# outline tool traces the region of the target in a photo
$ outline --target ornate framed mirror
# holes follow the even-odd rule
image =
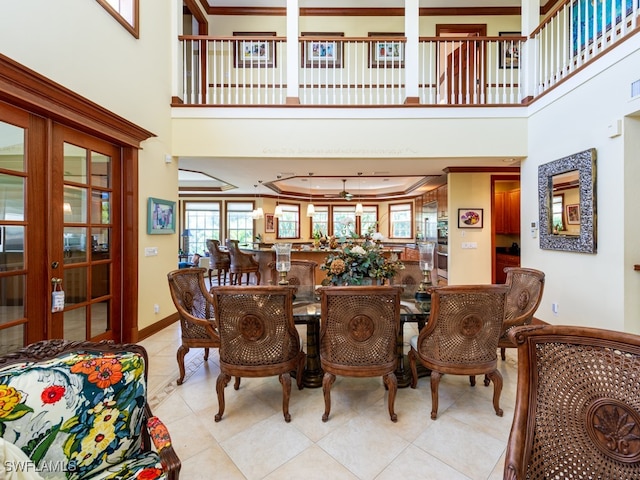
[[[540,248],[545,249],[587,253],[596,253],[596,150],[593,148],[538,166]]]

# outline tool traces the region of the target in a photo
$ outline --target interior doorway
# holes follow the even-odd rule
[[[521,228],[520,175],[491,175],[491,202],[492,220],[491,224],[492,248],[492,283],[504,283],[506,279],[505,267],[520,267]]]
[[[436,36],[444,38],[438,44],[438,84],[437,89],[444,103],[453,104],[462,104],[477,103],[477,98],[484,96],[485,87],[480,74],[484,71],[485,51],[483,42],[473,41],[473,37],[485,37],[487,29],[486,24],[437,24],[436,29]]]

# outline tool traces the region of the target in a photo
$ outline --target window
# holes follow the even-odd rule
[[[390,229],[389,238],[412,238],[412,203],[407,203],[405,204],[393,204],[389,206]]]
[[[311,236],[312,238],[317,231],[321,236],[329,236],[329,206],[319,206],[315,205],[315,213],[313,217],[311,217]]]
[[[252,215],[254,206],[252,202],[227,202],[226,206],[227,210],[227,234],[229,239],[238,240],[239,244],[249,244],[253,242],[254,234],[254,225]]]
[[[96,0],[101,5],[126,29],[136,38],[139,38],[139,0]]]
[[[221,234],[221,211],[219,202],[185,202],[185,229],[188,229],[191,235],[189,239],[189,249],[190,253],[199,253],[202,255],[208,252],[206,242],[209,239],[213,239],[220,240]]]
[[[333,234],[337,237],[351,237],[356,233],[355,210],[355,205],[353,206],[337,206],[333,207]]]
[[[552,201],[552,232],[561,231],[565,230],[564,225],[563,217],[564,205],[564,195],[554,195]]]
[[[293,205],[281,204],[283,215],[278,219],[277,226],[277,238],[282,239],[287,239],[300,238],[300,216],[299,205]]]
[[[363,206],[363,213],[360,219],[360,224],[361,234],[365,234],[371,232],[378,232],[377,222],[378,223],[377,212],[377,206]]]

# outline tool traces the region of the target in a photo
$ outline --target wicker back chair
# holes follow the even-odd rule
[[[529,268],[507,267],[504,270],[507,274],[505,283],[509,288],[505,304],[505,319],[503,323],[503,328],[498,346],[501,350],[501,357],[504,361],[506,357],[505,348],[516,347],[511,342],[508,336],[508,331],[516,326],[527,325],[531,324],[533,316],[541,301],[543,293],[545,280],[545,274],[541,271]]]
[[[208,271],[209,282],[212,283],[212,272],[215,268],[217,272],[217,280],[219,286],[221,283],[221,277],[224,285],[226,285],[226,280],[230,267],[230,257],[229,253],[220,249],[220,242],[214,239],[206,240],[207,247],[209,252],[209,259],[210,263]]]
[[[317,262],[309,260],[297,259],[291,259],[291,268],[287,275],[287,279],[289,285],[300,286],[315,286],[316,282],[315,275],[317,266]],[[275,268],[275,262],[270,262],[269,266],[271,274],[271,284],[278,284],[279,278],[279,273]]]
[[[226,244],[230,257],[230,266],[229,270],[230,278],[230,284],[235,285],[242,285],[242,275],[246,273],[246,284],[249,284],[250,273],[254,273],[256,277],[256,285],[260,285],[260,277],[259,264],[252,255],[241,251],[238,245],[238,240],[233,240],[227,239]]]
[[[209,348],[219,348],[220,342],[214,319],[214,309],[211,296],[207,291],[204,282],[204,268],[175,269],[167,274],[172,299],[180,317],[182,342],[177,352],[177,358],[180,375],[177,381],[178,386],[183,383],[185,375],[184,359],[190,348],[204,348],[204,359],[208,361],[209,353]]]
[[[278,375],[283,391],[283,412],[286,423],[291,419],[288,408],[291,389],[290,371],[296,371],[297,388],[302,389],[305,355],[301,348],[301,342],[293,321],[293,297],[296,287],[290,286],[228,286],[211,288],[217,315],[220,338],[220,373],[217,380],[216,387],[219,405],[219,410],[215,417],[216,422],[221,421],[225,408],[224,390],[232,376],[241,377],[264,377]],[[236,381],[235,389],[239,389],[239,381]]]
[[[631,334],[587,327],[538,325],[514,328],[509,334],[518,347],[518,378],[515,411],[506,453],[503,478],[508,480],[572,478],[577,479],[640,479],[640,347],[640,336]]]
[[[412,378],[411,388],[417,388],[417,359],[432,372],[430,377],[432,398],[431,418],[436,420],[438,407],[438,388],[440,379],[443,374],[469,375],[471,386],[475,386],[475,374],[485,374],[494,384],[493,404],[497,416],[502,416],[503,412],[498,405],[502,387],[502,377],[497,368],[497,348],[503,321],[505,300],[508,288],[506,285],[459,285],[434,288],[431,295],[431,310],[429,320],[418,336],[412,338],[409,356]]]
[[[320,350],[321,366],[325,373],[322,382],[325,404],[325,411],[321,420],[328,421],[331,407],[330,391],[337,375],[356,377],[368,377],[381,376],[389,391],[388,408],[392,422],[397,422],[397,416],[394,411],[394,403],[397,390],[397,379],[394,372],[397,365],[397,342],[400,320],[400,303],[401,287],[387,286],[337,286],[339,287],[321,287],[321,313]]]

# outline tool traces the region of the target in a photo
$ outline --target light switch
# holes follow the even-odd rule
[[[158,248],[156,247],[145,247],[145,256],[157,256],[158,254]]]

